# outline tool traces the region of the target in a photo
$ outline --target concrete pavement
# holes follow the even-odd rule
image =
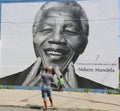
[[[96,109],[102,110],[115,111],[120,111],[120,95],[103,94],[101,93],[88,93],[72,92],[62,91],[64,92],[53,91],[53,97],[55,108],[74,108],[79,108]],[[0,105],[3,106],[11,106],[28,107],[36,107],[40,108],[44,106],[43,103],[41,96],[41,94],[40,90],[27,90],[5,89],[0,89]]]
[[[41,111],[37,109],[24,108],[12,107],[0,107],[0,111]]]

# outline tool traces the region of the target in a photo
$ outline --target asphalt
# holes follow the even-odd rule
[[[54,110],[55,111],[56,109],[59,111],[59,108],[60,109],[80,109],[78,108],[87,109],[103,110],[112,111],[120,111],[120,95],[116,95],[99,93],[88,93],[74,92],[62,91],[64,92],[53,91],[52,94],[53,92]],[[0,108],[9,107],[29,108],[31,108],[31,110],[29,111],[32,111],[32,109],[36,109],[33,111],[37,110],[45,108],[44,107],[44,105],[42,99],[40,90],[25,90],[7,89],[0,89]],[[62,110],[60,110],[60,111],[64,111]]]

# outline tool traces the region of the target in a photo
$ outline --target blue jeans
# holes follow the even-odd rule
[[[52,95],[51,88],[48,86],[42,86],[41,90],[42,94],[42,98],[46,99],[47,97],[51,97]]]

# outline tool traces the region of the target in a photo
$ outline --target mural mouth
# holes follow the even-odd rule
[[[57,49],[51,48],[47,48],[46,50],[45,48],[45,53],[50,56],[50,55],[53,56],[64,56],[68,54],[69,50],[67,49]]]
[[[46,41],[39,47],[38,51],[40,55],[41,59],[42,57],[42,62],[44,66],[50,66],[54,68],[57,67],[59,67],[61,71],[65,70],[67,67],[69,63],[73,58],[75,53],[71,46],[68,44],[64,45],[48,44],[48,42]]]

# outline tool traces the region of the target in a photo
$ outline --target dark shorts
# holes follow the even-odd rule
[[[42,86],[41,91],[42,95],[42,99],[43,97],[44,99],[48,97],[51,97],[52,95],[51,88],[48,86]]]

